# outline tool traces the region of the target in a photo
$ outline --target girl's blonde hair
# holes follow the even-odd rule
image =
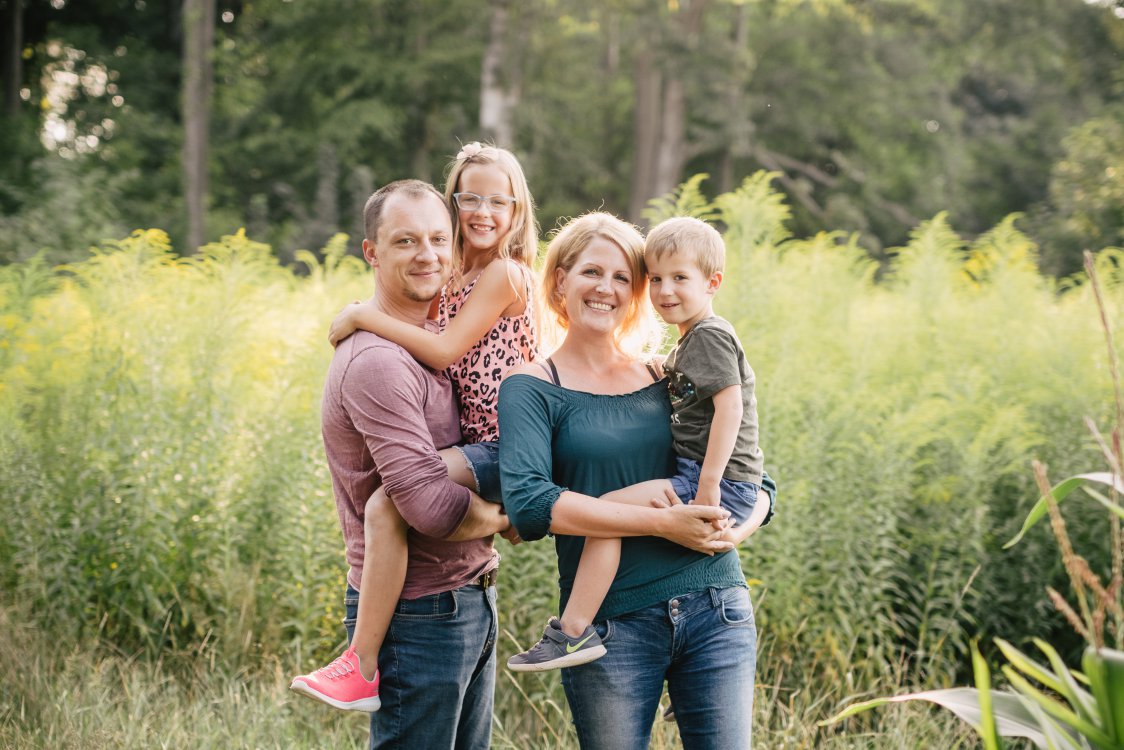
[[[459,210],[453,197],[458,188],[460,176],[467,167],[474,165],[495,165],[509,178],[515,200],[510,230],[501,241],[498,251],[498,257],[516,261],[533,271],[538,249],[538,226],[535,219],[533,198],[520,163],[512,153],[495,145],[473,142],[465,145],[450,164],[445,187],[445,199],[454,212],[453,223],[453,237],[454,267],[458,273],[465,263],[459,219]]]
[[[609,240],[624,252],[632,275],[631,296],[624,320],[614,333],[616,344],[625,353],[637,357],[648,356],[658,351],[663,337],[663,330],[656,318],[648,296],[648,279],[643,257],[645,244],[643,236],[635,226],[605,212],[590,212],[574,219],[558,230],[548,245],[541,278],[540,303],[544,310],[539,319],[544,351],[550,351],[559,346],[570,326],[564,299],[558,287],[557,271],[561,269],[567,273],[572,270],[583,252],[595,238]]]

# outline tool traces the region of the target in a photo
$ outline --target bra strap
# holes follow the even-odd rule
[[[646,362],[645,364],[649,372],[652,377],[654,382],[658,382],[661,378],[661,375],[657,371],[651,362]]]
[[[550,378],[551,382],[556,386],[560,386],[560,381],[557,369],[551,358],[546,358],[546,365],[540,362],[539,364],[544,370]]]

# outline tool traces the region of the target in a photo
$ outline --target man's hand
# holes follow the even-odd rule
[[[522,544],[523,540],[514,526],[509,520],[506,529],[498,534],[503,537],[514,546],[517,544]],[[507,512],[500,505],[500,513],[504,514],[504,517],[507,518]]]

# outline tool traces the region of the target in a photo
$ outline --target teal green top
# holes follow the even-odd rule
[[[665,379],[626,395],[599,395],[573,390],[521,373],[503,380],[499,395],[500,470],[505,510],[524,541],[538,540],[549,532],[554,502],[565,489],[595,497],[639,482],[672,476],[675,465],[669,423],[671,411]],[[657,537],[630,537],[623,540],[620,566],[596,619],[613,618],[700,589],[746,585],[736,550],[710,557]],[[562,609],[568,600],[585,538],[558,534],[555,538]]]

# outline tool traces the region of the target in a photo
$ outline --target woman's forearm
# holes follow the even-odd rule
[[[563,491],[553,506],[550,529],[555,534],[608,538],[640,536],[659,536],[685,547],[709,554],[730,549],[734,545],[722,539],[728,512],[719,507],[680,504],[665,508],[648,508],[619,503],[608,502],[570,491]]]

